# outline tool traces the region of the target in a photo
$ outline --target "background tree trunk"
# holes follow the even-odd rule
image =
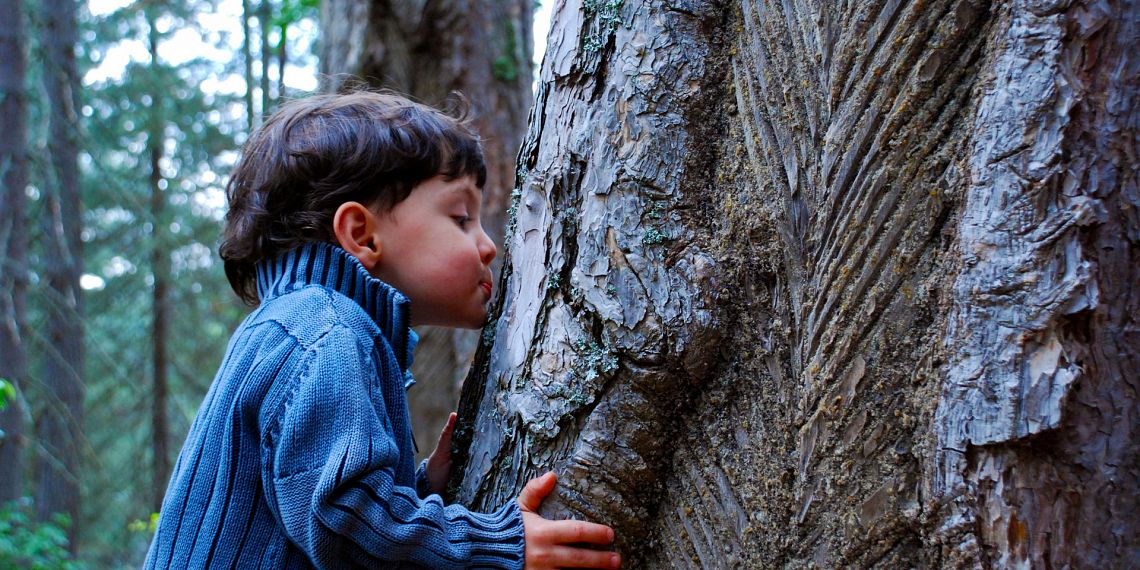
[[[251,31],[250,20],[253,16],[249,0],[242,0],[242,51],[243,69],[245,80],[245,89],[243,95],[243,99],[246,112],[246,118],[247,132],[252,132],[255,125],[255,117],[260,116],[255,112],[254,102],[255,78],[253,72],[253,56],[251,42]]]
[[[271,67],[272,52],[269,37],[272,26],[271,20],[272,10],[269,0],[260,0],[257,11],[257,15],[259,26],[260,56],[260,68],[261,114],[263,118],[269,114],[273,104],[270,88],[271,84],[269,74]]]
[[[151,93],[147,139],[147,153],[149,158],[150,216],[152,231],[150,235],[150,259],[153,284],[151,293],[152,313],[151,328],[152,400],[151,404],[152,506],[153,512],[158,512],[161,508],[171,470],[170,425],[168,414],[169,374],[168,343],[171,309],[169,295],[171,239],[167,233],[166,196],[161,168],[165,143],[162,93],[157,89]],[[148,11],[147,18],[151,70],[154,77],[160,77],[158,55],[159,34],[155,26],[156,18],[153,12]]]
[[[514,159],[526,126],[526,115],[531,105],[531,35],[533,0],[431,0],[418,2],[395,0],[329,0],[321,3],[322,42],[320,62],[325,91],[353,88],[362,79],[368,86],[392,88],[426,103],[446,107],[451,92],[460,91],[470,103],[475,128],[483,138],[488,171],[482,210],[484,228],[501,248],[510,189],[514,184]],[[422,456],[430,453],[448,413],[455,409],[461,376],[466,369],[478,337],[473,332],[423,327],[412,369],[419,385],[408,393],[415,435]]]
[[[560,488],[544,507],[546,515],[584,517],[615,525],[628,567],[1120,567],[1140,557],[1140,397],[1140,296],[1137,136],[1140,125],[1140,60],[1130,48],[1140,37],[1140,7],[1129,1],[878,1],[849,3],[568,0],[556,7],[530,131],[520,156],[521,178],[495,314],[463,391],[459,448],[467,451],[453,487],[461,503],[486,509],[512,499],[527,479],[551,467],[562,474]]]
[[[48,98],[50,131],[49,148],[51,171],[44,193],[43,241],[44,245],[43,271],[49,303],[43,377],[48,399],[37,421],[36,430],[39,446],[36,495],[38,516],[45,520],[60,512],[70,517],[69,540],[74,554],[78,525],[80,448],[82,437],[84,392],[82,374],[84,365],[82,313],[82,292],[79,283],[83,268],[81,231],[82,225],[78,163],[76,92],[79,83],[74,50],[76,43],[76,2],[69,0],[44,0],[43,48],[45,52],[44,87]]]
[[[26,63],[22,0],[0,0],[0,13],[7,14],[0,24],[0,133],[5,133],[0,139],[0,377],[14,387],[16,393],[7,399],[7,405],[0,413],[0,466],[0,505],[23,495],[25,433],[25,407],[21,390],[27,378],[26,321],[28,274],[27,184],[28,180],[26,76]]]

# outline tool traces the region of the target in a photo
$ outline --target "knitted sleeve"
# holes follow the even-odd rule
[[[523,568],[523,545],[522,515],[513,501],[493,513],[474,513],[458,505],[444,505],[438,494],[421,498],[416,489],[395,484],[399,453],[385,406],[373,404],[373,398],[380,398],[375,371],[352,332],[338,328],[327,334],[311,350],[311,360],[303,367],[292,396],[277,413],[264,415],[267,419],[263,450],[263,479],[267,502],[289,539],[307,554],[316,567],[329,568],[404,562],[430,568]]]
[[[416,471],[416,490],[419,497],[426,498],[428,495],[432,494],[426,472],[427,462],[425,458],[419,465]]]

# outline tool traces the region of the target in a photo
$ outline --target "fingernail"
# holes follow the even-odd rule
[[[613,543],[615,536],[615,534],[613,528],[609,529],[607,534],[609,542]]]
[[[616,554],[612,554],[610,558],[611,567],[616,568],[620,567],[620,556]]]

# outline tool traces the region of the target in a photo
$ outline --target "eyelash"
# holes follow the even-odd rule
[[[453,218],[458,224],[461,228],[465,228],[467,223],[471,218],[468,216],[454,216]]]

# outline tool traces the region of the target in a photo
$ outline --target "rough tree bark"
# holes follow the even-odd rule
[[[48,145],[51,167],[44,190],[43,239],[43,274],[46,282],[49,305],[44,346],[43,380],[47,393],[47,400],[35,423],[38,442],[36,502],[38,516],[45,521],[58,513],[69,515],[71,523],[68,532],[71,550],[75,552],[80,498],[78,480],[83,420],[84,389],[82,380],[83,362],[82,292],[79,282],[83,267],[81,231],[82,222],[78,162],[76,92],[79,82],[74,51],[77,39],[76,24],[76,2],[69,0],[43,0],[44,89],[48,100],[50,129]]]
[[[531,102],[531,35],[533,0],[329,0],[321,3],[322,40],[320,62],[325,91],[352,88],[362,80],[369,86],[395,89],[432,105],[446,105],[451,92],[460,91],[470,103],[475,128],[482,135],[488,170],[482,214],[484,226],[501,251],[509,195],[514,183],[515,157],[525,130]],[[478,336],[472,332],[423,327],[412,371],[419,384],[408,393],[415,436],[422,456],[432,451],[438,432],[458,399],[460,381],[467,368]]]
[[[26,309],[28,264],[27,255],[28,244],[26,187],[28,182],[27,125],[23,8],[21,0],[2,0],[0,4],[0,12],[7,15],[0,24],[0,132],[5,133],[0,142],[0,377],[8,381],[17,391],[0,413],[0,466],[0,504],[22,496],[23,489],[26,412],[21,389],[25,385],[27,373],[27,353],[24,339],[27,333]]]
[[[827,2],[566,0],[557,4],[529,135],[520,154],[521,177],[497,306],[462,395],[459,449],[470,450],[453,482],[458,501],[485,509],[512,499],[525,480],[551,467],[562,474],[561,486],[544,507],[548,515],[585,517],[615,525],[629,567],[1122,567],[1140,558],[1140,396],[1140,295],[1140,182],[1137,177],[1140,60],[1130,48],[1140,37],[1140,6],[1131,1],[958,0]]]

